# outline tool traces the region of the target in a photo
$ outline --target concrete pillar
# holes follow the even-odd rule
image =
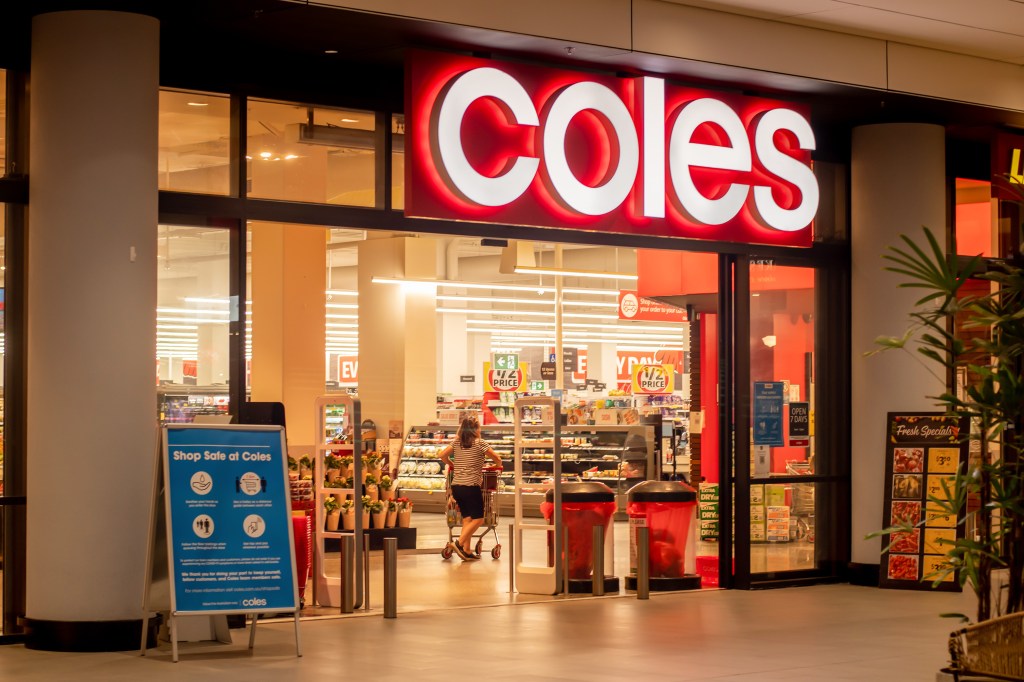
[[[111,11],[68,11],[37,15],[32,24],[30,131],[31,166],[28,284],[28,317],[27,482],[27,588],[28,646],[49,649],[122,649],[138,647],[148,524],[157,441],[155,359],[159,33],[159,22],[151,17]]]
[[[315,399],[325,392],[325,370],[326,232],[323,228],[255,222],[252,226],[252,343],[251,400],[284,403],[289,454],[294,457],[311,456],[315,445],[322,436],[316,434]]]
[[[903,352],[891,351],[866,358],[863,353],[876,349],[875,338],[882,335],[898,336],[910,326],[909,314],[922,291],[898,288],[904,278],[884,270],[888,263],[882,257],[888,246],[898,244],[901,232],[918,241],[924,237],[920,226],[928,226],[943,243],[946,223],[944,129],[934,124],[884,124],[859,127],[853,132],[851,180],[852,316],[851,322],[852,422],[852,560],[855,564],[879,565],[881,544],[880,539],[864,540],[867,534],[882,528],[886,412],[936,410],[935,402],[925,396],[941,394],[943,386],[923,365]]]
[[[390,237],[363,241],[358,246],[359,277],[358,282],[360,312],[359,329],[360,366],[359,371],[359,391],[363,418],[375,420],[378,431],[386,430],[392,420],[401,420],[406,431],[411,425],[423,425],[436,418],[437,362],[436,295],[435,286],[410,283],[403,285],[371,283],[374,276],[416,279],[435,279],[437,271],[437,240],[430,238]]]

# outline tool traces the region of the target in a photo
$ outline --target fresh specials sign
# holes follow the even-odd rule
[[[229,612],[291,610],[298,607],[283,434],[280,428],[175,426],[164,429],[164,458],[172,603],[175,612]]]
[[[407,148],[405,213],[412,216],[803,247],[810,246],[820,191],[810,163],[816,143],[806,109],[789,103],[684,87],[651,77],[626,78],[529,66],[439,53],[413,52],[407,62]]]

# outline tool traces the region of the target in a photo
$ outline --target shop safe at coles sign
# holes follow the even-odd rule
[[[417,51],[408,58],[407,77],[405,213],[412,216],[802,247],[811,245],[811,224],[818,208],[819,188],[811,167],[811,154],[817,143],[805,108],[788,103],[684,87],[651,77],[623,78]]]
[[[267,427],[227,428],[168,427],[165,432],[165,478],[173,607],[175,612],[230,612],[288,610],[298,608],[286,467],[280,429]]]

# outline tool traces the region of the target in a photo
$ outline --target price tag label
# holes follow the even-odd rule
[[[931,473],[956,473],[959,461],[959,450],[955,448],[934,447],[928,449],[928,471]]]
[[[951,528],[955,528],[957,519],[955,515],[949,514],[938,505],[932,502],[928,502],[926,508],[926,525],[930,527]]]

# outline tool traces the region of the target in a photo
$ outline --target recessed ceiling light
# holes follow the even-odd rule
[[[284,158],[287,160],[298,158],[298,156],[294,154],[287,154]]]
[[[346,118],[342,118],[341,121],[343,123],[357,123],[359,119]]]
[[[267,159],[272,157],[272,153],[270,152],[261,152],[260,155],[261,158]]]
[[[199,107],[204,107],[208,106],[208,103],[200,102],[188,102],[187,104],[188,106]]]
[[[325,51],[324,49],[324,54],[328,54],[330,55],[337,54],[339,50],[333,49],[326,49]]]

